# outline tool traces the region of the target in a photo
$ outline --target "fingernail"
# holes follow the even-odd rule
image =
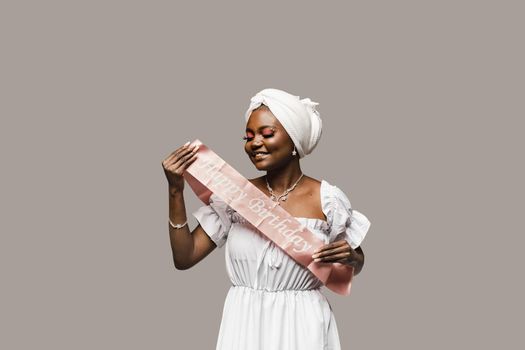
[[[316,262],[318,262],[322,259],[318,258],[313,260]]]
[[[194,150],[198,150],[199,149],[199,145],[195,145],[194,148]]]
[[[184,145],[185,147],[189,145],[190,143],[190,141],[186,142]]]
[[[314,254],[313,253],[312,258],[316,259],[314,258],[317,258],[317,254]]]

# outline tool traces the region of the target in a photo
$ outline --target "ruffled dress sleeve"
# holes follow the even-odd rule
[[[192,214],[197,220],[206,233],[215,244],[220,248],[226,243],[228,233],[231,227],[231,218],[227,210],[228,204],[217,196],[212,194],[209,200],[209,204],[202,206],[194,212]]]
[[[347,240],[350,245],[353,249],[358,248],[365,237],[370,227],[370,222],[366,216],[360,212],[354,209],[352,209],[350,201],[344,192],[335,185],[330,185],[330,191],[327,192],[328,198],[326,204],[327,220],[330,225],[330,233],[329,242],[337,241],[343,239]]]

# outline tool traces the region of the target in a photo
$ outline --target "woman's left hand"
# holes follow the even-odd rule
[[[320,248],[316,250],[312,257],[317,262],[328,262],[332,263],[337,262],[352,266],[360,270],[364,261],[364,256],[360,254],[354,249],[352,248],[346,240],[339,240],[325,245]]]

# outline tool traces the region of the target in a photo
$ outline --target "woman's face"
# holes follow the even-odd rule
[[[266,106],[264,106],[253,111],[246,125],[245,146],[245,151],[258,170],[273,170],[281,167],[293,159],[292,152],[294,148],[293,142],[281,124]],[[265,154],[256,155],[258,152],[261,152]]]

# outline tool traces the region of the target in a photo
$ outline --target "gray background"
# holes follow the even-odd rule
[[[2,1],[0,7],[1,63],[1,260],[0,349],[213,349],[229,284],[224,265],[224,249],[218,249],[190,271],[174,270],[168,236],[168,192],[160,161],[186,141],[199,138],[248,178],[260,175],[243,152],[244,113],[253,94],[266,87],[276,87],[318,102],[325,129],[317,149],[300,162],[305,174],[334,183],[346,192],[354,207],[370,218],[372,226],[362,246],[367,256],[363,272],[355,278],[350,297],[342,297],[324,289],[335,313],[343,349],[367,349],[518,348],[522,342],[523,286],[518,255],[522,247],[523,177],[524,7],[520,1],[446,1],[288,2],[226,2],[110,1]],[[201,204],[186,185],[186,200],[191,229],[197,224],[192,214]]]

